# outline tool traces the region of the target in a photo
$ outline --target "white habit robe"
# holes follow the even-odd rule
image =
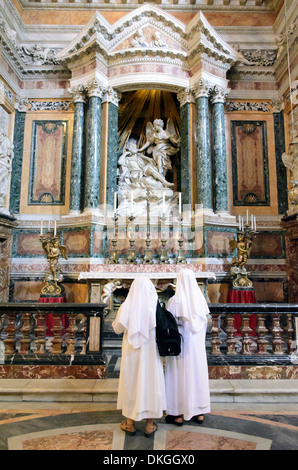
[[[181,347],[181,352],[179,356],[166,357],[165,372],[166,395],[167,401],[167,413],[170,415],[184,415],[184,420],[189,420],[194,416],[205,414],[210,412],[210,399],[208,369],[205,345],[205,339],[209,310],[207,303],[198,285],[195,277],[193,271],[186,269],[182,269],[177,276],[176,293],[170,300],[167,308],[176,318],[182,338]]]
[[[161,418],[166,407],[165,385],[162,360],[159,355],[156,342],[156,316],[157,294],[154,286],[148,277],[142,276],[133,281],[126,299],[119,309],[116,318],[112,324],[114,331],[118,334],[124,332],[122,346],[122,353],[119,382],[117,408],[122,410],[122,414],[127,418],[137,421],[147,418]]]

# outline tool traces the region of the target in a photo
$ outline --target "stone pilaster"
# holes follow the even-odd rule
[[[107,130],[107,170],[106,193],[106,203],[112,205],[114,200],[114,194],[117,190],[117,173],[118,151],[118,108],[119,102],[121,98],[121,94],[119,93],[111,87],[109,87],[104,97],[103,101],[107,102],[108,107]]]
[[[26,108],[29,101],[25,98],[17,97],[15,105],[15,115],[14,134],[13,138],[14,150],[14,157],[12,161],[11,173],[10,194],[9,209],[11,214],[18,214],[20,211],[21,183],[22,169],[23,157],[24,135],[25,126]]]
[[[192,188],[191,179],[191,117],[190,110],[191,102],[193,102],[193,96],[191,90],[187,88],[179,93],[177,97],[180,103],[180,120],[181,138],[180,161],[180,188],[182,195],[182,204],[191,204],[191,190]]]
[[[95,79],[88,83],[87,87],[88,97],[88,108],[86,126],[86,148],[85,171],[84,205],[84,211],[92,211],[97,209],[99,205],[100,173],[101,138],[101,107],[102,97],[105,90],[99,81]]]
[[[227,181],[227,172],[226,151],[225,128],[224,105],[225,99],[229,92],[229,90],[215,86],[213,91],[212,102],[212,139],[213,173],[213,205],[215,213],[228,213]]]
[[[72,151],[71,170],[70,193],[69,213],[74,215],[79,214],[81,210],[82,202],[82,179],[84,136],[85,110],[86,94],[85,86],[80,85],[69,90],[69,91],[73,98],[74,104],[74,123],[73,128]]]
[[[209,99],[211,88],[209,84],[201,79],[194,89],[194,94],[196,101],[197,123],[197,132],[196,161],[197,183],[197,204],[201,205],[203,209],[207,209],[212,210],[212,185],[210,184],[212,180],[211,158],[210,137],[209,114]]]
[[[278,100],[273,102],[274,133],[275,137],[275,149],[276,167],[277,183],[278,205],[279,214],[286,214],[288,207],[287,182],[287,173],[286,168],[282,160],[282,155],[285,151],[285,144],[284,121],[284,113],[282,107],[282,102]]]

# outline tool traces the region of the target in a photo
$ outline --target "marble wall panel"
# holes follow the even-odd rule
[[[233,199],[234,205],[268,205],[270,200],[269,187],[268,155],[267,140],[267,127],[265,121],[231,121],[232,170],[233,172]]]
[[[39,237],[39,233],[35,232],[26,232],[22,230],[19,230],[14,233],[13,250],[13,257],[39,256],[44,255],[44,251],[41,244]]]
[[[284,258],[285,255],[283,234],[280,232],[275,233],[273,232],[259,232],[254,239],[250,258]]]
[[[212,230],[208,230],[206,235],[207,239],[207,250],[209,255],[225,256],[230,253],[229,241],[234,238],[234,231],[220,231],[215,228]]]
[[[67,122],[54,120],[52,121],[33,121],[30,169],[29,204],[59,204],[63,205],[65,200],[65,175],[67,147]]]
[[[10,301],[15,302],[38,302],[40,297],[41,291],[44,286],[44,282],[41,280],[28,280],[23,279],[19,280],[13,280],[11,288],[11,297],[12,297]],[[65,293],[66,301],[72,303],[88,303],[88,285],[83,283],[75,282],[70,282],[64,281],[63,285],[65,288]]]
[[[72,141],[73,123],[73,109],[66,111],[27,111],[25,120],[23,152],[21,184],[19,211],[22,214],[38,214],[42,215],[49,214],[65,214],[69,211],[70,174]],[[43,123],[43,126],[53,126],[53,122],[61,123],[63,130],[63,137],[60,129],[60,135],[49,134],[49,147],[47,143],[40,147],[35,145],[41,143],[39,137],[41,136],[39,123]],[[42,151],[42,154],[34,152],[34,145],[37,152]],[[38,132],[34,131],[38,126]],[[44,200],[39,200],[40,196]],[[37,161],[34,159],[38,157]],[[30,168],[30,175],[28,170]]]
[[[243,111],[226,111],[226,120],[227,152],[228,187],[229,205],[231,213],[243,215],[245,208],[256,215],[275,215],[279,213],[278,200],[275,147],[274,123],[273,114],[269,108],[269,112]],[[255,172],[253,177],[258,186],[263,186],[263,194],[265,194],[265,200],[256,203],[253,198],[245,201],[238,198],[237,179],[237,166],[238,160],[236,136],[236,127],[247,124],[249,129],[249,125],[254,122],[265,123],[260,125],[262,129],[262,136],[258,135],[258,139],[262,138],[262,156],[256,154],[254,142],[252,140],[252,156],[257,157],[259,170]],[[250,160],[245,160],[245,153],[243,150],[243,168],[249,177],[253,169],[247,167]],[[263,181],[257,181],[257,178],[261,171],[261,166],[262,170]],[[232,124],[234,121],[234,136],[233,138]],[[245,104],[249,101],[245,99]],[[251,162],[254,166],[256,162]],[[253,100],[254,103],[259,100]]]
[[[80,230],[73,230],[65,231],[63,235],[63,243],[67,248],[69,255],[74,256],[74,255],[79,256],[85,256],[89,254],[90,250],[90,233],[88,229]]]
[[[273,302],[280,303],[286,301],[285,296],[284,287],[284,283],[281,281],[274,282],[270,281],[264,281],[262,282],[254,281],[253,286],[254,284],[255,295],[258,302]]]

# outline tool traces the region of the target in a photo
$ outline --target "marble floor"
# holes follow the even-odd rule
[[[259,403],[214,403],[210,414],[206,415],[204,424],[199,426],[191,422],[185,422],[184,426],[180,427],[165,423],[164,418],[157,420],[158,429],[154,435],[148,438],[144,437],[144,422],[136,423],[137,431],[136,436],[129,436],[119,429],[122,418],[114,403],[82,403],[0,402],[0,450],[97,450],[106,451],[99,454],[96,458],[109,459],[118,459],[122,456],[138,455],[137,450],[142,450],[143,460],[139,463],[143,465],[149,457],[153,460],[157,454],[164,455],[163,451],[172,455],[196,455],[198,450],[298,450],[298,404],[278,403],[265,404]]]

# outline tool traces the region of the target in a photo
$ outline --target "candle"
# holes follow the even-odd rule
[[[114,214],[116,214],[116,204],[117,196],[116,192],[114,192]]]
[[[43,233],[43,220],[41,220],[40,229],[40,235],[44,234]]]
[[[256,231],[257,230],[256,227],[256,216],[254,216],[254,230]]]
[[[54,238],[56,235],[56,219],[54,222]]]
[[[179,193],[179,214],[181,214],[181,193]]]
[[[242,231],[244,231],[244,220],[242,216]]]
[[[248,225],[248,209],[246,212],[246,225]]]
[[[133,192],[131,192],[131,215],[133,215]]]
[[[255,229],[254,228],[253,219],[254,217],[252,213],[251,216],[251,230]]]
[[[239,226],[239,230],[241,230],[241,218],[239,214],[239,220],[238,218]]]
[[[162,207],[163,216],[165,213],[165,192],[163,192],[163,196]]]
[[[50,219],[48,222],[48,232],[50,232]]]

